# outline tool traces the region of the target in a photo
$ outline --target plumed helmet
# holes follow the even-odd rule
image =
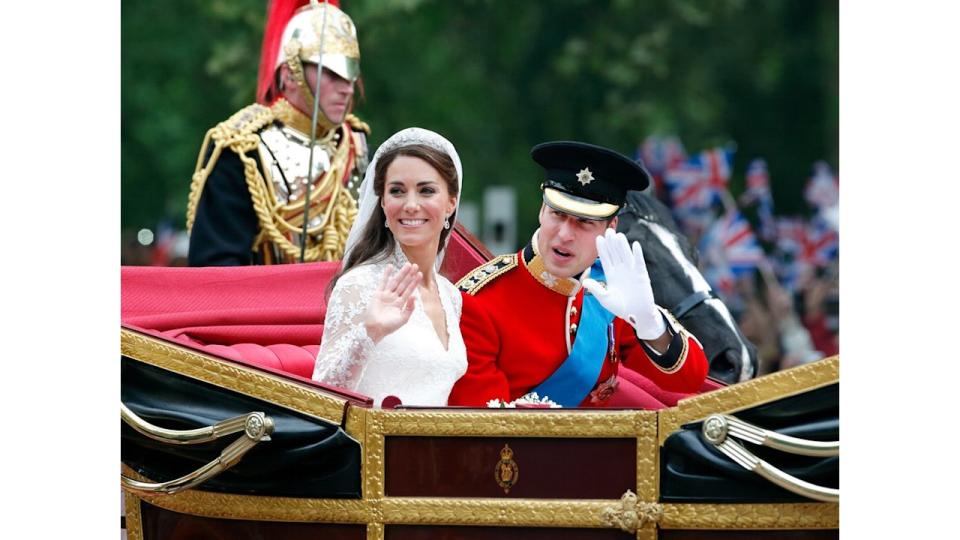
[[[349,16],[337,7],[338,2],[319,2],[316,6],[303,0],[274,0],[269,9],[261,58],[257,97],[261,103],[265,103],[276,70],[285,64],[290,65],[294,72],[302,73],[304,62],[319,64],[353,83],[360,77],[360,54],[356,28]]]
[[[306,6],[298,10],[287,25],[281,39],[282,46],[276,58],[275,69],[295,56],[303,62],[321,63],[321,36],[322,38],[322,65],[343,78],[353,82],[360,76],[360,54],[356,28],[349,16],[333,5],[321,4],[318,8]],[[325,31],[323,27],[325,18],[326,26]]]

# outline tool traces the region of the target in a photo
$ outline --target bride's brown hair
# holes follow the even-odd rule
[[[385,227],[386,217],[382,207],[378,204],[362,231],[360,238],[356,245],[350,252],[341,269],[331,281],[326,292],[328,296],[341,276],[352,268],[368,262],[379,262],[386,259],[395,247],[396,242],[391,231]],[[386,171],[392,162],[400,155],[418,158],[426,162],[434,168],[445,182],[450,196],[455,197],[459,196],[459,185],[456,167],[448,154],[427,145],[413,144],[392,149],[381,155],[377,160],[373,182],[373,188],[376,195],[382,200],[384,193]],[[438,252],[444,248],[447,238],[453,231],[453,227],[441,230]],[[449,218],[453,224],[457,211],[456,207]]]

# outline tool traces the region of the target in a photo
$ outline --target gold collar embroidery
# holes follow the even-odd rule
[[[296,131],[309,140],[311,129],[311,125],[310,118],[294,107],[286,99],[280,98],[270,106],[276,118],[286,126]],[[323,119],[318,124],[318,142],[329,137],[334,132],[338,126],[329,127],[324,125]]]
[[[538,251],[537,243],[539,229],[533,235],[530,246],[530,250],[524,249],[522,252],[522,258],[526,269],[534,279],[544,286],[553,291],[564,296],[574,296],[579,292],[581,284],[579,280],[572,278],[563,278],[555,276],[548,272]],[[532,256],[528,255],[532,252]]]

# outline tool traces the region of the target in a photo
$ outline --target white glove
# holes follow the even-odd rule
[[[604,234],[596,238],[597,249],[606,280],[606,286],[589,277],[583,281],[583,287],[597,298],[601,305],[616,316],[629,322],[634,328],[638,338],[645,340],[653,340],[660,337],[666,329],[665,321],[655,304],[652,290],[641,247],[638,242],[633,242],[632,252],[624,233],[616,233],[609,227]]]

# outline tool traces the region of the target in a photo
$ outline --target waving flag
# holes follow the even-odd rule
[[[646,138],[637,152],[637,157],[641,157],[651,175],[661,176],[668,170],[682,163],[686,158],[686,153],[680,140],[676,136],[663,137],[652,135]]]
[[[811,265],[819,267],[825,267],[837,257],[839,250],[839,240],[837,232],[821,219],[814,218],[807,226],[802,249],[799,255],[801,260]]]
[[[772,208],[772,196],[769,176],[765,160],[761,159],[753,159],[748,166],[745,177],[746,179],[746,189],[740,198],[741,204],[748,204],[756,201],[762,203],[769,200],[769,204]]]
[[[727,189],[731,173],[732,152],[722,148],[715,148],[701,152],[700,161],[708,188],[713,196],[718,200],[721,193]]]
[[[714,223],[701,240],[701,251],[710,259],[724,261],[735,275],[755,269],[765,258],[765,254],[759,245],[748,221],[738,212],[734,211],[726,214]]]
[[[760,236],[766,241],[774,241],[776,237],[776,226],[773,216],[773,201],[769,176],[765,160],[761,159],[754,159],[748,166],[746,174],[746,189],[740,198],[740,204],[745,205],[757,202],[757,213],[760,220]]]
[[[803,248],[806,236],[806,224],[803,219],[796,217],[780,217],[776,219],[776,246],[779,251],[792,255],[798,254]]]
[[[663,137],[652,135],[646,138],[638,148],[634,157],[642,159],[644,165],[653,178],[655,187],[658,193],[665,193],[664,176],[666,172],[680,165],[686,158],[686,152],[679,138],[675,136]]]
[[[667,171],[664,178],[669,191],[671,204],[675,213],[681,216],[686,214],[702,212],[710,208],[712,197],[704,178],[703,171],[698,158],[687,161]]]
[[[675,212],[682,213],[709,208],[712,203],[721,199],[721,195],[727,188],[731,172],[732,153],[722,148],[715,148],[703,152],[666,171],[665,182],[670,192],[670,198]]]
[[[776,261],[776,273],[780,281],[787,289],[794,291],[812,277],[816,268],[826,267],[837,258],[839,251],[839,240],[838,233],[822,217],[816,216],[808,222],[799,218],[781,218],[777,220]]]
[[[815,208],[819,210],[825,208],[837,206],[839,202],[839,190],[838,179],[834,174],[829,165],[823,161],[819,161],[814,164],[814,174],[809,180],[805,188],[804,193],[806,200]]]

